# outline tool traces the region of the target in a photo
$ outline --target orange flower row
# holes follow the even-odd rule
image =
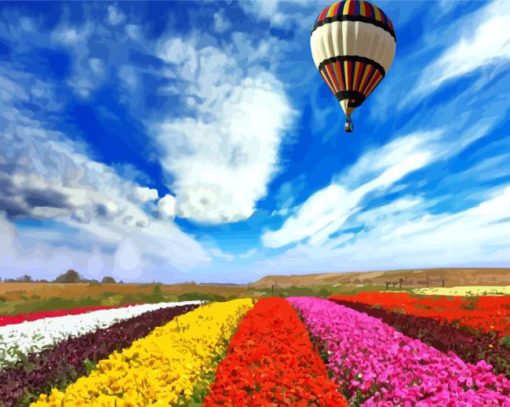
[[[351,296],[334,295],[329,299],[345,301],[377,306],[394,311],[402,311],[412,315],[419,316],[452,323],[457,323],[461,326],[472,328],[486,333],[491,332],[497,332],[502,336],[510,334],[510,297],[504,296],[459,297],[432,296],[422,297],[413,296],[407,293],[392,293],[366,292]]]
[[[255,306],[241,322],[236,333],[231,340],[226,357],[218,366],[215,380],[204,402],[204,407],[221,406],[307,406],[313,405],[337,407],[347,406],[346,398],[336,391],[335,385],[329,381],[326,368],[318,353],[314,349],[309,337],[307,330],[292,307],[286,300],[279,298],[260,299]]]

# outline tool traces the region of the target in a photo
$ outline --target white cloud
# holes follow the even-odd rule
[[[155,189],[144,187],[136,186],[135,189],[135,195],[137,199],[141,202],[145,202],[152,201],[158,199],[158,191]]]
[[[291,212],[291,208],[295,200],[297,195],[301,192],[305,185],[305,179],[304,174],[290,181],[284,182],[277,191],[274,195],[275,205],[279,209],[273,210],[270,216],[272,217],[277,216],[285,217]]]
[[[485,66],[510,59],[510,32],[508,28],[510,24],[510,3],[496,0],[466,19],[463,25],[465,29],[455,38],[455,42],[438,58],[425,68],[418,85],[410,97],[417,95],[422,95],[432,92],[444,83],[452,79],[469,73]]]
[[[214,258],[222,260],[229,262],[231,262],[235,260],[235,256],[231,253],[227,253],[216,247],[213,247],[208,250],[209,252]]]
[[[9,222],[5,219],[5,215],[0,211],[0,258],[10,257],[12,254],[17,252],[16,241],[17,241],[16,228]]]
[[[126,17],[117,7],[113,5],[109,5],[107,9],[108,19],[109,23],[112,25],[118,25],[123,22],[126,18]]]
[[[83,35],[87,31],[79,32],[76,28],[63,26],[55,30],[52,35],[54,40],[63,44],[67,45],[71,45],[76,44],[83,40]]]
[[[256,255],[257,254],[257,250],[258,249],[254,248],[243,253],[239,254],[239,258],[243,259],[247,259],[252,257]]]
[[[140,38],[141,34],[141,30],[139,25],[133,24],[128,24],[125,26],[125,30],[127,34],[130,38],[134,40],[138,40]]]
[[[38,37],[59,47],[64,47],[71,57],[71,75],[65,82],[79,97],[88,98],[105,83],[109,72],[116,72],[121,79],[125,79],[130,91],[134,90],[136,79],[131,56],[133,51],[151,52],[152,44],[147,44],[144,40],[140,27],[134,24],[123,24],[128,18],[116,6],[110,5],[107,9],[106,24],[102,24],[91,16],[98,13],[85,6],[85,16],[86,22],[81,25],[74,25],[64,20],[49,35],[41,29],[38,33]]]
[[[425,202],[419,197],[402,197],[388,204],[377,207],[373,209],[362,211],[356,217],[357,223],[370,225],[374,225],[396,214],[403,217],[412,210],[416,208],[425,206]]]
[[[89,62],[89,66],[93,73],[95,73],[97,75],[103,75],[104,71],[104,65],[102,60],[98,58],[90,58],[88,62]]]
[[[235,254],[229,253],[222,250],[214,245],[211,245],[208,250],[209,254],[211,254],[214,258],[228,262],[232,263],[236,260],[244,260],[249,259],[253,257],[257,254],[257,248],[250,249],[243,253]]]
[[[114,277],[131,280],[138,278],[144,273],[141,267],[143,263],[140,251],[135,242],[128,238],[121,241],[114,255],[114,262],[115,266],[113,272]]]
[[[216,48],[210,46],[203,48],[196,47],[193,40],[171,39],[159,44],[159,56],[172,67],[170,74],[190,83],[176,90],[185,98],[193,97],[196,101],[194,108],[197,118],[186,117],[177,119],[167,119],[155,126],[159,142],[164,153],[160,160],[164,169],[172,175],[174,181],[171,186],[176,196],[176,208],[178,216],[208,223],[234,222],[249,218],[255,209],[255,202],[266,194],[267,184],[277,168],[279,148],[284,134],[291,124],[294,112],[282,88],[282,84],[269,73],[259,71],[247,77],[237,59]],[[249,49],[243,49],[243,53],[250,54]]]
[[[221,11],[216,12],[213,17],[214,23],[214,28],[216,32],[221,33],[222,33],[227,30],[231,27],[231,23],[230,22],[225,15],[224,10],[219,10]]]
[[[175,217],[176,209],[176,201],[174,196],[167,194],[165,196],[161,198],[158,202],[158,210],[160,215],[165,218],[171,218]]]
[[[296,215],[287,219],[281,229],[273,232],[267,232],[262,236],[263,246],[276,248],[311,237],[313,241],[320,238],[322,230],[329,230],[331,226],[337,227],[337,222],[341,225],[348,217],[355,208],[362,196],[358,193],[350,193],[341,186],[336,184],[332,184],[327,187],[313,194],[301,207]]]
[[[240,6],[247,15],[262,21],[269,21],[273,26],[280,27],[287,27],[291,25],[296,25],[302,28],[312,26],[315,15],[310,20],[310,11],[318,15],[328,3],[323,0],[318,1],[306,0],[273,0],[253,1],[243,1],[239,2]],[[311,9],[307,6],[314,6]]]

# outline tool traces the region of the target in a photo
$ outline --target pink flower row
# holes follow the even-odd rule
[[[446,354],[419,341],[406,336],[380,320],[341,305],[323,299],[300,297],[294,297],[288,299],[301,315],[312,336],[318,339],[327,352],[329,369],[352,402],[362,402],[362,406],[466,406],[510,406],[510,381],[502,375],[496,375],[491,372],[491,366],[482,360],[475,365],[464,362],[452,352]]]

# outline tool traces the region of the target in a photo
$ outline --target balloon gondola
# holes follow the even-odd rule
[[[327,7],[320,13],[313,26],[310,41],[313,60],[323,79],[336,97],[346,116],[346,120],[344,128],[345,132],[353,132],[353,125],[351,115],[354,110],[361,105],[380,83],[387,73],[393,61],[396,48],[396,36],[392,22],[381,9],[367,1],[357,0],[348,0],[335,3]]]

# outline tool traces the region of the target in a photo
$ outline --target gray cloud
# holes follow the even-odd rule
[[[64,208],[69,208],[69,204],[65,195],[60,192],[54,190],[48,189],[43,190],[41,189],[27,189],[24,195],[24,199],[27,205],[31,207],[41,207]]]

